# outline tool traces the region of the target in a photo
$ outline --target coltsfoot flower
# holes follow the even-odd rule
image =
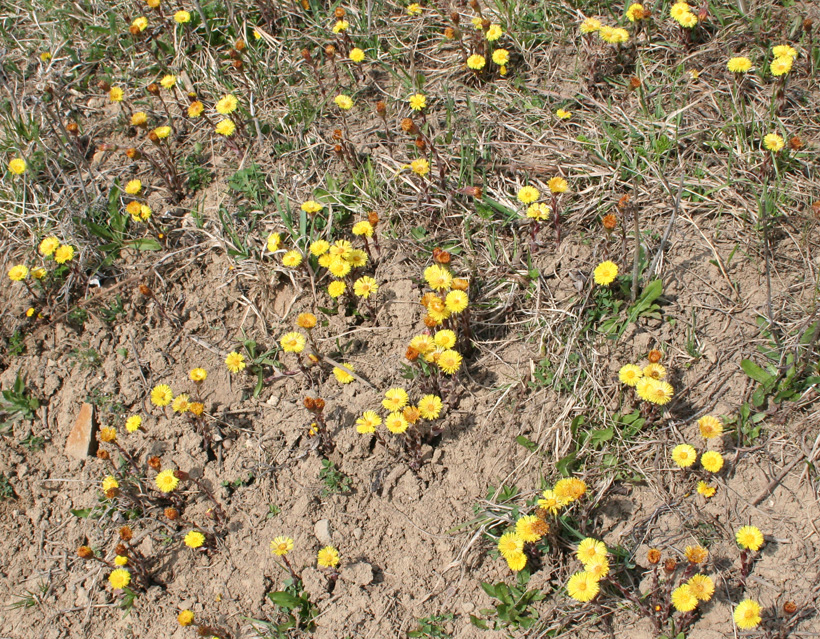
[[[306,337],[297,331],[287,333],[280,338],[280,344],[284,352],[302,353],[306,344]]]
[[[319,567],[333,568],[338,565],[340,560],[339,553],[333,546],[327,546],[318,551],[317,556],[317,563]]]
[[[215,108],[217,112],[223,115],[228,115],[234,112],[238,106],[238,99],[232,94],[228,94],[224,96],[216,103]]]
[[[422,418],[426,420],[433,420],[438,418],[442,409],[443,404],[441,398],[435,395],[429,394],[421,398],[418,403],[418,409]]]
[[[522,204],[528,205],[538,200],[540,196],[539,190],[534,187],[530,186],[525,186],[518,190],[517,198]]]
[[[764,543],[764,538],[760,530],[754,526],[744,526],[739,529],[736,534],[736,541],[741,548],[757,551],[761,548]]]
[[[50,236],[43,239],[40,244],[38,249],[40,253],[44,256],[51,256],[56,250],[60,245],[60,240],[54,236]]]
[[[689,612],[693,610],[697,607],[698,601],[688,584],[683,584],[671,592],[671,597],[672,603],[675,609],[680,612]]]
[[[8,168],[10,172],[16,175],[21,175],[26,171],[27,165],[26,161],[23,159],[18,157],[11,159],[8,165]]]
[[[643,376],[643,371],[639,366],[632,364],[626,364],[619,371],[619,380],[625,385],[634,387]]]
[[[586,564],[598,559],[605,558],[607,557],[607,550],[605,544],[601,541],[591,538],[586,538],[581,541],[576,552],[577,557],[582,564]]]
[[[401,434],[405,432],[410,425],[402,413],[394,412],[388,415],[385,419],[385,426],[392,434]]]
[[[343,94],[339,94],[334,98],[334,102],[338,107],[344,111],[348,111],[352,108],[354,104],[352,99],[348,96]]]
[[[486,64],[486,60],[483,56],[476,54],[472,54],[467,60],[467,67],[473,70],[478,71],[484,68]]]
[[[392,388],[385,392],[385,397],[382,401],[382,406],[387,410],[393,412],[401,410],[409,402],[409,397],[405,389],[401,388]]]
[[[607,286],[614,281],[618,274],[618,267],[614,262],[608,261],[604,261],[595,268],[593,272],[594,282],[599,285]]]
[[[504,534],[500,538],[497,547],[501,555],[506,558],[523,552],[525,540],[516,532],[511,531]]]
[[[755,600],[747,599],[740,602],[735,609],[733,614],[733,618],[738,628],[742,630],[752,629],[756,627],[761,623],[762,619],[760,613],[762,608]]]
[[[549,530],[549,526],[545,521],[534,515],[528,515],[522,517],[517,520],[515,530],[524,542],[535,542],[542,538]]]
[[[129,571],[123,568],[117,568],[110,573],[109,578],[109,582],[113,589],[117,590],[121,590],[125,588],[129,585],[131,579],[131,575]]]
[[[723,466],[724,462],[722,455],[719,452],[713,451],[709,451],[701,454],[701,464],[706,471],[713,473],[718,473]]]
[[[342,384],[347,384],[353,382],[355,379],[350,373],[343,369],[335,366],[332,370],[334,377]],[[343,364],[347,369],[354,370],[353,365],[348,362],[343,362]]]
[[[585,571],[576,573],[570,578],[567,584],[567,591],[569,596],[579,602],[588,602],[595,598],[600,589],[599,582],[589,573]]]
[[[700,601],[709,601],[713,596],[715,588],[714,582],[709,576],[701,574],[697,574],[691,577],[687,583],[692,594]]]
[[[125,427],[127,431],[132,433],[138,430],[142,424],[142,420],[141,416],[137,415],[133,415],[126,420]]]
[[[185,545],[190,548],[195,549],[200,547],[204,544],[205,540],[205,536],[201,532],[192,530],[188,532],[185,536],[184,541]]]
[[[235,123],[229,118],[226,118],[217,123],[215,127],[215,132],[220,135],[227,137],[231,136],[235,133],[236,127]]]
[[[771,133],[764,136],[763,140],[763,144],[766,149],[775,153],[779,152],[785,145],[784,139],[778,134]]]
[[[439,356],[437,362],[438,366],[445,374],[452,375],[458,371],[462,362],[462,356],[457,351],[450,349],[445,349]]]
[[[375,411],[365,411],[360,418],[356,419],[356,429],[359,434],[367,434],[375,432],[377,426],[379,426],[382,422],[381,418]]]
[[[59,264],[63,264],[67,262],[72,260],[74,256],[74,247],[70,245],[60,245],[54,253],[55,262]]]
[[[452,313],[459,313],[465,310],[469,303],[468,295],[464,291],[458,290],[451,290],[445,297],[445,308]]]
[[[302,210],[310,215],[313,215],[321,211],[324,207],[324,205],[314,200],[307,200],[300,205],[301,210]]]
[[[357,47],[355,47],[350,50],[349,54],[349,58],[352,62],[357,63],[361,63],[365,58],[365,54],[363,50]]]
[[[728,70],[733,73],[740,74],[748,72],[752,68],[752,63],[750,59],[746,57],[739,56],[739,57],[730,58],[727,63]]]
[[[229,371],[233,373],[238,373],[244,369],[246,365],[244,356],[238,352],[232,351],[226,356],[225,363]]]
[[[207,370],[198,367],[193,369],[189,373],[189,377],[192,381],[196,382],[200,382],[205,381],[208,375]]]
[[[710,415],[706,415],[698,420],[698,425],[701,436],[706,439],[718,437],[723,433],[723,425],[720,420]]]
[[[379,288],[379,287],[375,279],[367,276],[363,276],[355,281],[354,286],[354,295],[367,299],[372,295],[376,294]]]
[[[685,444],[679,444],[672,450],[671,457],[675,464],[682,468],[688,467],[693,465],[697,458],[697,452],[691,445]]]
[[[293,549],[294,545],[293,539],[285,536],[277,536],[271,543],[270,545],[272,553],[278,556],[283,556],[289,553]]]
[[[173,399],[173,394],[172,389],[167,385],[161,384],[154,387],[151,392],[150,399],[153,404],[159,407],[167,406]]]
[[[346,288],[345,282],[341,281],[334,281],[328,285],[328,294],[334,299],[339,297],[345,292]]]
[[[426,96],[423,94],[417,93],[410,96],[408,102],[412,110],[416,111],[420,111],[424,109],[427,105],[426,100]]]
[[[182,611],[178,614],[177,619],[179,625],[184,627],[192,624],[194,619],[194,613],[188,609]]]
[[[296,250],[291,250],[282,255],[282,262],[283,266],[290,268],[294,268],[298,267],[301,263],[303,258],[300,252]]]
[[[696,489],[698,493],[703,496],[707,499],[711,498],[716,492],[716,487],[711,485],[704,481],[699,481]]]
[[[156,475],[155,482],[159,490],[164,493],[169,493],[176,489],[179,483],[179,479],[177,478],[173,469],[165,469]]]
[[[29,269],[25,265],[20,264],[18,265],[12,266],[8,272],[8,277],[13,281],[21,281],[25,280],[29,273]]]

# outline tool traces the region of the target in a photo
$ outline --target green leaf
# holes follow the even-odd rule
[[[516,438],[516,442],[531,452],[533,452],[537,449],[538,445],[533,441],[525,436],[521,435]]]
[[[762,384],[766,385],[770,384],[774,381],[775,377],[750,360],[744,358],[741,362],[741,368],[750,378]]]
[[[597,446],[611,440],[614,435],[614,429],[611,427],[607,427],[609,428],[600,429],[593,431],[590,436],[590,440],[593,446]]]
[[[154,238],[142,238],[123,242],[124,246],[128,246],[139,251],[157,251],[162,249],[162,245]]]
[[[483,630],[489,630],[489,627],[485,621],[479,618],[474,615],[470,614],[470,621],[472,625]]]
[[[301,600],[298,598],[284,591],[275,591],[277,592],[268,593],[268,597],[274,604],[286,609],[290,610],[297,608],[301,605]]]
[[[88,518],[91,513],[93,509],[91,508],[85,508],[83,509],[70,509],[70,512],[75,516],[81,518]]]
[[[556,468],[563,477],[568,477],[571,473],[577,461],[577,456],[576,452],[572,452],[559,460],[556,464]]]

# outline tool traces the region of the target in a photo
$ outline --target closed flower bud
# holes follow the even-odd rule
[[[428,314],[428,315],[425,316],[424,321],[425,326],[429,328],[433,328],[437,326],[437,321]]]
[[[108,82],[104,80],[100,80],[97,84],[97,87],[102,91],[106,92],[110,91],[111,86]]]
[[[335,46],[331,45],[327,45],[324,50],[326,55],[330,58],[333,59],[336,53],[336,49]]]
[[[161,462],[160,458],[156,456],[151,456],[147,461],[148,466],[154,470],[158,472],[161,468]]]
[[[630,78],[630,89],[635,90],[642,86],[642,82],[638,77],[634,76]]]
[[[177,519],[179,516],[179,511],[175,508],[169,507],[164,510],[165,517],[172,521]]]
[[[630,200],[630,195],[628,194],[624,194],[619,200],[617,204],[618,208],[622,210],[627,207],[628,204]]]
[[[657,363],[661,361],[662,354],[659,350],[653,349],[649,351],[649,352],[647,357],[650,363]]]
[[[118,533],[120,537],[123,541],[130,541],[133,537],[133,533],[132,529],[128,526],[123,526],[119,529]]]
[[[93,550],[87,546],[80,546],[77,550],[77,554],[80,558],[84,559],[88,559],[94,556]]]
[[[451,288],[454,290],[466,291],[468,289],[469,285],[468,281],[462,278],[454,278],[451,283]]]
[[[379,219],[378,215],[376,211],[370,211],[368,214],[368,220],[372,227],[375,229],[379,221]]]
[[[155,143],[159,143],[160,138],[154,130],[153,130],[148,133],[148,138],[151,142]]]
[[[236,70],[242,70],[243,66],[243,64],[242,60],[233,60],[232,63],[232,67]]]
[[[117,497],[120,493],[120,492],[118,488],[110,488],[106,490],[105,489],[104,494],[107,499],[113,499]]]
[[[482,29],[485,31],[489,29],[491,25],[491,24],[490,20],[486,19],[486,18],[482,20]]]
[[[794,614],[797,610],[797,605],[792,601],[786,601],[783,605],[783,610],[786,615],[790,615]]]
[[[673,558],[668,558],[664,563],[664,570],[667,574],[671,574],[675,572],[677,565],[677,561]]]
[[[805,144],[800,137],[794,135],[789,141],[789,145],[790,149],[794,151],[798,151],[804,148]]]
[[[240,52],[233,48],[228,50],[228,57],[233,60],[237,60],[242,58]]]
[[[446,27],[443,34],[446,39],[450,40],[455,39],[456,33],[455,35],[455,30],[451,27]]]
[[[237,51],[241,52],[246,49],[246,44],[243,39],[242,41],[241,39],[236,41],[234,47]]]
[[[142,157],[140,152],[135,148],[131,147],[126,150],[125,153],[128,158],[132,160],[138,160]]]
[[[613,214],[606,214],[602,219],[602,224],[604,228],[608,231],[614,230],[617,224],[617,217]]]
[[[807,18],[803,20],[802,25],[803,30],[807,33],[811,32],[813,25],[813,20],[809,18]]]
[[[315,401],[315,408],[317,412],[322,412],[325,406],[325,401],[321,398],[316,398]]]
[[[433,248],[432,254],[433,260],[441,264],[446,264],[450,262],[451,258],[450,254],[446,251],[439,248]]]
[[[138,26],[132,24],[129,28],[129,33],[133,36],[139,36],[141,32]]]
[[[338,141],[342,139],[342,131],[339,129],[334,129],[333,133],[332,134],[332,139],[336,140]]]
[[[345,9],[341,7],[337,7],[334,11],[334,15],[336,19],[343,19],[346,14],[346,13]]]
[[[303,59],[309,63],[312,63],[312,57],[310,52],[308,48],[303,48],[301,51],[301,56],[302,54]]]
[[[417,360],[420,354],[416,348],[409,346],[406,351],[405,357],[408,361],[413,362]]]
[[[812,204],[812,209],[815,216],[819,221],[820,219],[820,200],[816,201]]]
[[[661,558],[661,551],[656,548],[650,548],[647,553],[647,561],[653,565],[658,564]]]
[[[146,89],[150,94],[155,95],[159,95],[160,91],[160,88],[158,84],[154,83],[150,83],[146,88]]]
[[[120,543],[115,546],[115,554],[121,556],[126,556],[128,555],[128,551],[127,547],[123,544]]]
[[[335,146],[334,144],[334,153],[341,157],[343,154],[343,150],[341,145],[340,144],[336,144]]]
[[[383,101],[378,101],[376,105],[376,110],[379,115],[383,117],[386,115],[387,107],[385,102]]]
[[[189,477],[188,473],[184,471],[178,469],[174,471],[174,476],[179,480],[184,481],[188,479]]]
[[[103,449],[98,449],[96,454],[97,458],[101,459],[102,460],[106,460],[110,459],[110,455],[108,451]]]
[[[418,130],[416,125],[411,118],[404,118],[401,122],[401,129],[405,132],[411,134],[417,134]]]
[[[311,411],[315,410],[315,400],[311,397],[305,397],[303,401],[303,404],[305,408]]]
[[[459,24],[460,18],[460,14],[456,11],[452,11],[450,14],[450,18],[454,24]]]
[[[426,147],[426,143],[424,139],[420,136],[418,137],[417,137],[415,141],[415,145],[420,151],[424,151]]]
[[[78,135],[79,131],[79,127],[77,123],[75,122],[70,122],[66,124],[66,130],[71,134],[75,136]]]
[[[477,0],[469,0],[469,6],[474,10],[478,12],[480,8],[479,3]]]

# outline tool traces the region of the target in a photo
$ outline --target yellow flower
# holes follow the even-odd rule
[[[506,558],[523,552],[524,540],[517,532],[510,531],[501,536],[497,545],[498,550],[502,556]]]
[[[128,432],[134,432],[138,430],[142,424],[142,420],[141,416],[137,415],[133,415],[126,420],[125,427]]]
[[[349,55],[350,60],[356,63],[361,63],[365,58],[365,54],[363,50],[359,48],[355,47],[350,50]]]
[[[657,405],[665,405],[670,401],[674,394],[674,389],[669,383],[651,378],[643,377],[637,384],[636,389],[639,396],[644,400]]]
[[[473,70],[477,71],[483,69],[486,63],[484,56],[473,54],[467,60],[467,67]]]
[[[174,20],[179,24],[184,24],[190,22],[191,16],[189,12],[184,10],[178,10],[174,15]]]
[[[55,250],[59,247],[60,243],[59,238],[52,236],[43,239],[39,246],[39,252],[45,256],[49,256],[53,254]]]
[[[294,545],[293,539],[285,536],[277,536],[271,543],[270,545],[272,553],[278,556],[284,556],[293,549]]]
[[[401,434],[405,432],[410,425],[402,413],[394,412],[388,415],[385,420],[385,426],[392,434]]]
[[[40,60],[44,62],[46,62],[52,58],[52,54],[51,53],[46,51],[47,52],[42,52],[39,56]]]
[[[116,429],[112,427],[104,427],[100,429],[98,437],[99,441],[104,442],[116,442],[117,433]]]
[[[606,26],[601,26],[598,31],[599,37],[607,43],[614,44],[624,43],[628,41],[629,37],[628,33],[625,29]]]
[[[632,364],[628,364],[619,369],[619,380],[625,385],[634,387],[643,376],[643,371],[639,366]]]
[[[585,538],[579,545],[576,553],[577,557],[582,564],[590,563],[599,559],[605,559],[607,555],[607,550],[605,544],[601,541],[591,538]]]
[[[141,32],[147,28],[148,24],[148,19],[143,16],[137,18],[133,21],[131,26],[135,27]]]
[[[318,551],[317,556],[317,564],[321,567],[334,568],[339,563],[340,559],[338,551],[333,546],[327,546]]]
[[[407,6],[407,14],[412,16],[414,15],[418,15],[422,13],[422,7],[417,3],[413,3]]]
[[[698,420],[697,422],[701,436],[706,439],[718,437],[723,433],[723,425],[720,420],[710,415],[706,415]]]
[[[176,78],[173,74],[168,74],[163,77],[160,81],[161,86],[168,90],[172,89],[176,84]]]
[[[354,105],[353,101],[349,96],[342,94],[335,96],[334,100],[335,104],[341,109],[345,111],[350,110]]]
[[[280,248],[281,244],[281,235],[278,233],[270,233],[266,241],[266,247],[269,252],[275,252]]]
[[[782,57],[776,58],[770,63],[770,70],[773,76],[780,76],[789,73],[793,65],[793,58],[789,57]]]
[[[762,620],[760,615],[761,609],[760,605],[753,600],[747,599],[740,602],[735,609],[733,616],[736,625],[740,630],[752,629],[758,626]]]
[[[192,530],[187,533],[184,538],[184,544],[190,548],[195,549],[200,547],[204,544],[205,540],[205,536],[201,532]]]
[[[125,187],[125,192],[130,195],[135,195],[139,194],[142,188],[142,184],[140,180],[136,179],[128,182]]]
[[[486,37],[488,41],[495,41],[499,39],[503,34],[503,29],[497,24],[491,24],[491,26],[487,29],[486,33]],[[501,62],[496,64],[502,64]]]
[[[420,111],[427,106],[426,101],[426,96],[422,94],[418,93],[410,96],[408,100],[410,106],[412,110],[416,111]]]
[[[550,179],[547,184],[548,187],[552,193],[557,194],[566,192],[568,188],[568,184],[566,180],[561,177],[557,176]]]
[[[232,94],[227,94],[218,101],[215,106],[217,112],[223,115],[229,115],[237,109],[238,105],[238,99]]]
[[[236,127],[235,123],[230,119],[226,118],[219,121],[215,127],[215,132],[220,135],[228,137],[232,136],[235,133]]]
[[[701,464],[706,471],[713,473],[718,473],[723,466],[724,460],[720,453],[715,451],[709,451],[701,454]]]
[[[311,254],[318,257],[324,255],[330,249],[330,244],[325,240],[319,240],[312,242],[309,248]]]
[[[672,604],[677,611],[682,612],[689,612],[693,610],[697,607],[698,601],[688,584],[684,584],[673,590],[671,596]]]
[[[165,139],[170,135],[171,131],[171,126],[161,126],[155,128],[153,132],[159,139]]]
[[[554,486],[553,491],[556,498],[564,505],[565,505],[577,500],[585,494],[587,489],[587,484],[582,480],[574,477],[559,480]]]
[[[335,366],[332,370],[334,377],[342,384],[347,384],[353,382],[355,379],[350,373],[343,369]],[[343,362],[342,365],[346,368],[352,371],[354,370],[353,365],[348,362]]]
[[[544,221],[548,220],[551,213],[551,208],[547,205],[543,203],[533,203],[527,208],[526,215],[528,218],[540,221]]]
[[[151,208],[149,206],[142,204],[140,207],[139,219],[144,222],[151,218],[152,212]]]
[[[798,51],[789,45],[777,45],[772,48],[772,54],[777,58],[788,57],[794,59],[798,56]]]
[[[370,295],[375,295],[379,287],[374,278],[363,276],[355,281],[354,286],[354,294],[359,297],[366,299],[370,297]]]
[[[28,276],[29,270],[25,265],[14,265],[8,272],[8,277],[13,281],[22,281]]]
[[[335,299],[341,296],[345,292],[346,286],[345,282],[341,281],[335,281],[328,285],[328,293],[331,297]]]
[[[712,486],[707,483],[703,481],[699,481],[697,485],[697,492],[703,496],[708,499],[712,497],[716,492],[716,487]]]
[[[534,515],[527,515],[518,519],[515,526],[516,532],[524,542],[535,542],[542,538],[549,530],[549,526],[541,519]]]
[[[478,30],[482,30],[483,32],[483,21],[481,17],[475,16],[477,17],[472,18],[471,22],[476,29]]]
[[[413,172],[420,176],[423,176],[430,172],[429,163],[425,158],[421,158],[412,161],[409,166]]]
[[[352,245],[349,241],[345,240],[337,240],[329,249],[332,256],[344,259],[348,259],[352,251]]]
[[[114,560],[114,564],[119,567],[120,567],[124,566],[128,564],[128,558],[127,556],[117,555]]]
[[[708,558],[708,550],[699,545],[694,546],[686,546],[684,553],[690,563],[695,564],[704,563]]]
[[[188,411],[189,407],[189,396],[183,393],[179,395],[173,400],[171,405],[174,412],[179,413],[183,413]]]
[[[311,313],[301,313],[297,316],[297,320],[296,322],[299,327],[307,329],[311,329],[315,327],[317,323],[317,317]]]
[[[301,264],[302,260],[302,255],[296,250],[290,250],[283,255],[282,260],[283,265],[289,268],[296,268]]]
[[[777,134],[771,133],[764,136],[763,143],[765,148],[775,153],[779,152],[785,145],[783,138]]]
[[[580,29],[582,33],[587,34],[595,32],[601,29],[602,25],[600,21],[594,18],[587,18],[580,24]]]
[[[162,384],[154,387],[151,392],[150,397],[152,403],[159,407],[164,407],[171,403],[173,396],[172,390],[168,385]]]
[[[540,196],[539,191],[535,188],[531,186],[526,186],[519,189],[517,195],[517,199],[522,203],[526,205],[530,204],[538,200]]]
[[[352,269],[352,265],[347,261],[341,258],[338,257],[331,259],[328,269],[334,277],[342,278],[348,275]]]
[[[752,63],[750,59],[746,57],[733,57],[728,60],[727,65],[728,70],[733,73],[746,73],[751,69]]]
[[[173,469],[166,469],[157,474],[155,482],[159,490],[164,493],[169,493],[176,489],[179,483],[179,479],[177,478]]]
[[[456,342],[456,334],[451,330],[442,330],[437,332],[434,337],[434,342],[437,347],[444,349],[452,348]]]
[[[685,444],[678,444],[673,450],[671,454],[672,459],[679,467],[683,468],[691,466],[695,463],[697,456],[696,450],[691,445]]]
[[[113,102],[122,102],[124,95],[122,88],[118,87],[112,87],[109,91],[109,99]]]
[[[563,109],[557,109],[555,113],[556,117],[563,120],[570,119],[572,114],[568,111]]]
[[[757,527],[751,526],[744,526],[739,529],[736,534],[736,541],[742,548],[757,551],[761,548],[764,542],[764,538],[761,532]]]
[[[459,313],[465,310],[469,303],[468,295],[464,291],[458,290],[452,290],[446,295],[445,302],[446,309],[453,313]]]
[[[188,609],[182,611],[178,614],[177,619],[179,625],[184,627],[189,625],[193,623],[194,617],[194,613]]]
[[[494,51],[492,57],[493,62],[498,66],[502,66],[506,65],[509,61],[509,53],[506,49],[500,48]]]
[[[593,274],[595,283],[601,285],[609,285],[614,281],[618,274],[618,267],[614,262],[606,261],[600,264],[594,269]]]
[[[658,363],[649,363],[643,370],[643,376],[657,380],[663,379],[666,375],[666,370],[664,366]]]
[[[113,589],[117,590],[121,590],[127,587],[130,582],[131,578],[130,572],[123,568],[117,568],[110,573],[109,578],[109,582]]]
[[[435,395],[429,394],[421,398],[418,403],[418,409],[421,417],[426,420],[433,420],[438,418],[442,409],[442,402],[441,398]]]
[[[314,215],[323,209],[326,206],[314,200],[309,200],[306,202],[302,202],[301,209],[309,215]]]
[[[511,555],[505,558],[509,568],[514,571],[518,571],[523,570],[526,565],[527,559],[526,555],[522,551]]]
[[[246,365],[244,356],[238,352],[232,351],[226,356],[225,363],[229,371],[233,373],[237,373],[245,368]]]
[[[456,351],[451,349],[447,349],[440,354],[437,361],[439,367],[445,374],[453,374],[459,370],[462,360],[462,356]]]
[[[563,505],[561,500],[557,496],[553,490],[548,489],[543,491],[542,496],[538,501],[538,506],[546,510],[555,516]]]
[[[567,591],[569,596],[579,602],[587,602],[592,600],[598,593],[600,589],[598,581],[589,572],[583,572],[575,573],[569,580],[567,584]]]
[[[701,574],[697,574],[691,577],[687,583],[692,594],[700,601],[709,601],[713,596],[715,588],[714,582],[709,576]]]
[[[439,265],[435,264],[426,268],[424,272],[424,277],[429,286],[435,290],[449,290],[452,284],[452,275],[447,269]]]
[[[338,20],[334,25],[333,30],[332,28],[333,33],[339,33],[348,29],[349,27],[349,22],[345,20]]]
[[[592,578],[599,580],[604,578],[609,574],[610,566],[608,560],[605,558],[598,558],[589,562],[584,565],[585,571],[590,574]]]
[[[144,112],[136,112],[132,114],[130,122],[132,126],[141,126],[147,122],[147,114]]]
[[[188,107],[187,112],[189,117],[194,118],[200,117],[204,110],[204,104],[198,100],[191,103]]]
[[[302,353],[306,344],[306,340],[305,336],[298,332],[288,332],[280,338],[280,344],[284,352]]]
[[[634,22],[643,19],[644,15],[644,9],[642,5],[637,3],[633,3],[635,4],[630,5],[626,12],[626,16],[630,22]]]
[[[356,429],[358,433],[363,434],[373,433],[382,422],[381,418],[375,411],[365,411],[360,418],[356,419]]]
[[[430,335],[422,334],[413,337],[410,342],[410,346],[417,350],[420,354],[425,355],[435,350],[435,343]]]
[[[401,388],[392,388],[385,392],[385,397],[381,402],[383,407],[387,410],[393,412],[399,411],[407,405],[409,400],[409,397],[405,389]]]
[[[108,476],[103,479],[102,484],[102,491],[107,492],[110,490],[118,488],[119,484],[117,480],[112,476]]]
[[[55,261],[59,264],[63,264],[67,262],[72,260],[74,255],[74,250],[73,246],[69,245],[61,245],[55,250],[54,257]]]

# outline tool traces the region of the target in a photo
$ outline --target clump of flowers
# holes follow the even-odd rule
[[[655,360],[644,367],[634,364],[624,365],[619,371],[619,380],[626,386],[633,389],[639,398],[651,407],[667,405],[674,395],[674,388],[669,382],[665,381],[667,374],[665,367]]]

